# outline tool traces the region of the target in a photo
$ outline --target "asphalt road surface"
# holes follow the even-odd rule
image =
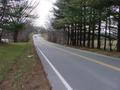
[[[38,54],[41,59],[42,62],[46,73],[53,90],[120,90],[120,59],[118,58],[114,58],[98,54],[86,51],[75,49],[68,47],[52,43],[45,40],[39,35],[38,36],[37,34],[33,36],[34,43]]]

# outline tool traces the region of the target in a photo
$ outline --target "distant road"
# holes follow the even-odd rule
[[[40,57],[49,80],[53,89],[54,90],[120,90],[120,59],[118,58],[114,58],[86,51],[75,49],[68,47],[52,43],[49,42],[43,39],[41,36],[36,34],[36,35],[33,36],[34,43],[36,47],[37,52]]]

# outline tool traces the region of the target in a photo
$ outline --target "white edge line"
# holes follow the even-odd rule
[[[40,52],[45,59],[54,71],[57,75],[61,81],[67,89],[68,90],[74,90],[72,88],[63,77],[53,65],[50,61],[38,47],[37,47]]]

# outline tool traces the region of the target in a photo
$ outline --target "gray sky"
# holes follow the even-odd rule
[[[39,18],[37,20],[34,20],[34,25],[37,25],[37,26],[44,26],[50,22],[48,22],[49,18],[53,17],[53,13],[49,12],[52,11],[52,8],[55,6],[53,5],[57,0],[34,0],[35,1],[39,2],[39,5],[36,7],[36,9],[34,10],[34,14],[38,15]],[[31,0],[28,0],[31,1]],[[48,17],[50,17],[48,18]],[[33,0],[32,1],[33,1]]]

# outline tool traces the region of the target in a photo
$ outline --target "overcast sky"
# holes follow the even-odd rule
[[[53,7],[55,6],[53,4],[57,1],[55,0],[35,0],[35,1],[39,2],[39,4],[34,11],[34,13],[38,15],[39,18],[38,19],[34,21],[34,24],[38,26],[46,26],[47,24],[48,22],[49,24],[49,17],[53,17],[53,13],[51,12]],[[32,1],[30,0],[28,0],[30,1]],[[33,2],[34,0],[32,0]]]

